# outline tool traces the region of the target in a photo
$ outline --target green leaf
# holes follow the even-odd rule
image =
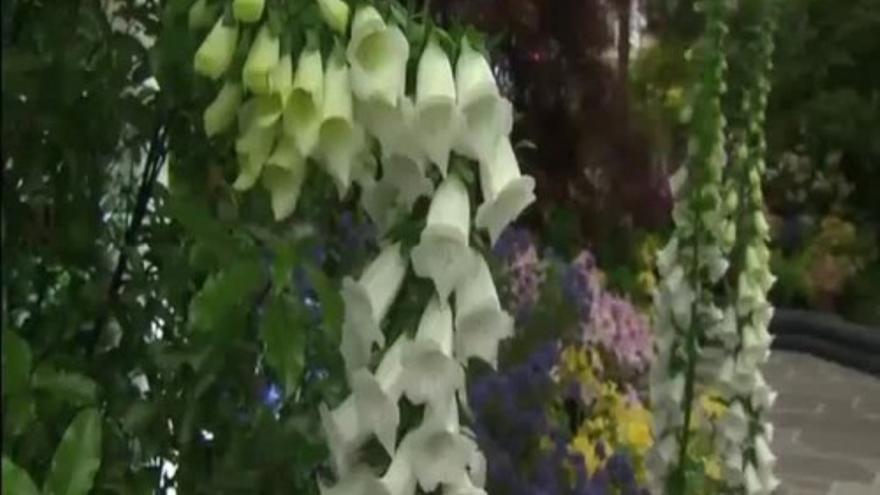
[[[294,391],[298,383],[305,364],[304,359],[305,334],[306,328],[304,320],[297,312],[296,308],[289,299],[282,295],[276,295],[270,300],[263,317],[261,329],[262,337],[265,345],[267,362],[281,379],[284,385],[285,396],[290,396]]]
[[[2,457],[2,491],[4,494],[27,495],[39,495],[39,491],[28,473],[22,468],[11,461],[7,456]]]
[[[32,365],[32,355],[28,343],[14,332],[7,330],[2,332],[2,370],[2,397],[19,394],[27,389]]]
[[[55,452],[43,490],[43,495],[84,495],[90,492],[96,474],[101,464],[101,445],[102,439],[101,418],[97,409],[86,409],[79,413],[73,420],[65,432]]]
[[[32,385],[36,389],[45,391],[62,400],[69,402],[75,406],[91,405],[95,403],[98,388],[95,382],[90,378],[80,374],[58,370],[48,365],[41,365],[35,371],[32,378]]]
[[[330,280],[324,273],[313,266],[307,264],[306,269],[309,278],[314,288],[319,300],[325,328],[330,334],[335,343],[339,337],[343,318],[344,306],[342,298],[338,288],[334,286]]]
[[[202,287],[198,294],[194,297],[189,309],[191,330],[210,332],[225,328],[236,320],[236,316],[240,316],[242,307],[249,305],[248,300],[259,285],[262,279],[262,267],[254,260],[244,260],[211,276]]]

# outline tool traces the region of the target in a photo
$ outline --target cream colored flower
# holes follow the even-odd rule
[[[416,87],[416,116],[414,124],[418,140],[428,157],[438,168],[442,175],[446,176],[449,156],[454,140],[459,133],[461,124],[457,106],[455,84],[451,63],[445,53],[434,38],[430,39],[419,60]]]
[[[357,369],[351,376],[350,383],[358,414],[358,418],[364,429],[374,434],[389,455],[394,455],[395,450],[397,429],[400,420],[398,402],[404,377],[401,359],[401,352],[404,345],[405,337],[401,337],[387,350],[374,375],[365,368]]]
[[[317,0],[320,14],[324,21],[328,26],[339,34],[343,34],[347,31],[350,13],[350,9],[347,3],[343,0]]]
[[[232,7],[235,18],[244,23],[253,23],[258,21],[262,16],[265,6],[265,0],[233,0]]]
[[[419,244],[413,249],[411,254],[414,270],[417,275],[431,279],[441,300],[445,300],[456,285],[473,270],[474,258],[469,246],[470,218],[470,208],[467,190],[461,180],[454,176],[450,176],[441,184],[432,200],[427,217],[426,226],[422,232]]]
[[[243,92],[241,86],[236,83],[226,82],[211,104],[204,110],[203,117],[203,121],[206,135],[210,137],[223,132],[229,128],[235,122],[236,114],[242,100]]]
[[[477,211],[475,221],[477,227],[488,231],[493,245],[506,227],[519,216],[522,211],[535,200],[534,189],[535,184],[533,178],[521,175],[517,161],[509,139],[505,136],[497,140],[494,157],[490,162],[480,161],[480,180],[484,201]]]
[[[226,72],[232,61],[238,41],[239,30],[237,25],[225,25],[223,17],[221,16],[198,49],[194,57],[194,72],[213,79],[218,79]]]
[[[317,48],[306,48],[299,56],[292,88],[288,102],[283,115],[284,129],[287,134],[293,136],[301,155],[310,157],[317,144],[322,118],[324,76],[321,54]]]
[[[332,465],[337,475],[342,476],[350,472],[355,450],[366,440],[368,433],[362,426],[359,420],[354,398],[352,395],[331,412],[324,403],[319,405],[319,414],[331,456]]]
[[[351,85],[355,95],[360,99],[366,101],[377,99],[391,106],[396,106],[398,99],[404,94],[406,75],[406,66],[409,55],[408,41],[402,31],[396,26],[388,26],[374,7],[367,5],[359,8],[353,17],[351,37],[346,52],[347,58],[351,68]]]
[[[494,283],[487,263],[477,252],[473,252],[476,263],[473,273],[463,279],[455,289],[456,324],[455,341],[455,358],[465,364],[470,357],[478,357],[493,367],[497,366],[497,350],[499,341],[513,335],[513,320],[509,314],[501,309]]]
[[[280,59],[280,39],[272,33],[266,23],[259,30],[252,43],[243,67],[242,81],[245,87],[257,95],[269,94],[271,88],[270,79],[273,72]]]
[[[435,408],[454,396],[456,392],[464,387],[464,371],[460,364],[453,358],[453,320],[451,307],[433,296],[422,314],[414,340],[405,345],[402,355],[402,362],[404,371],[402,386],[407,398],[414,404],[433,403]]]
[[[359,155],[365,143],[363,131],[353,120],[352,100],[348,69],[338,56],[333,56],[328,62],[325,75],[322,111],[322,121],[319,133],[318,151],[327,171],[335,183],[340,197],[346,194],[350,185],[354,161]]]
[[[342,296],[345,304],[345,318],[343,326],[343,355],[346,359],[347,369],[352,371],[365,364],[369,357],[369,351],[373,343],[383,346],[385,342],[380,325],[397,295],[407,271],[407,261],[401,254],[400,244],[396,243],[383,248],[379,255],[366,269],[358,281],[348,277],[343,280]],[[347,332],[350,340],[345,341]]]
[[[286,218],[294,211],[301,191],[302,185],[306,177],[307,167],[306,159],[301,156],[292,138],[283,135],[279,140],[262,173],[262,184],[270,193],[273,212],[276,221]]]

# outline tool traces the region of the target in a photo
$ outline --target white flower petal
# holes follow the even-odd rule
[[[497,349],[499,341],[513,334],[513,319],[509,314],[501,309],[494,283],[488,265],[479,253],[473,252],[475,263],[474,273],[466,277],[455,289],[456,318],[455,347],[456,359],[465,364],[470,357],[478,357],[494,367],[497,366]]]
[[[535,200],[534,190],[535,184],[534,179],[528,176],[522,176],[512,147],[509,138],[501,137],[497,142],[493,160],[486,162],[480,162],[480,180],[484,201],[477,211],[475,223],[478,228],[488,230],[493,246],[503,230],[520,215],[523,210]]]
[[[369,350],[373,344],[384,345],[384,336],[381,331],[380,326],[400,288],[406,273],[407,261],[401,254],[400,243],[385,246],[378,256],[366,269],[359,280],[355,282],[350,276],[343,280],[342,297],[345,304],[345,317],[343,327],[343,355],[353,359],[352,363],[346,362],[347,368],[354,371],[361,364],[364,348],[369,356]]]
[[[358,8],[353,19],[351,37],[346,52],[347,58],[351,68],[352,89],[357,97],[362,100],[378,99],[390,105],[396,105],[398,98],[402,96],[405,88],[406,66],[409,55],[408,41],[402,31],[397,26],[388,26],[376,9],[371,6]]]
[[[239,84],[227,82],[209,106],[204,110],[203,117],[203,122],[206,136],[210,137],[220,133],[228,129],[234,122],[236,117],[236,113],[241,103],[243,95],[243,90]]]
[[[329,411],[325,404],[319,404],[319,414],[330,452],[332,464],[337,475],[342,476],[350,471],[354,452],[365,440],[368,434],[361,426],[355,404],[354,397],[350,396],[333,411]]]
[[[256,94],[261,95],[269,94],[271,88],[270,77],[275,67],[280,61],[280,39],[272,34],[267,24],[263,24],[254,39],[243,67],[242,79],[244,87]]]
[[[402,362],[404,367],[403,390],[409,400],[415,404],[446,401],[464,386],[464,372],[461,366],[452,356],[453,336],[453,328],[452,311],[448,304],[442,303],[436,297],[432,297],[422,315],[414,341],[407,344],[403,352]]]
[[[450,484],[460,481],[467,473],[467,469],[474,443],[460,433],[458,423],[458,413],[454,398],[439,416],[427,418],[418,428],[410,432],[401,444],[400,450],[407,450],[411,455],[413,471],[422,489],[426,491],[433,491],[440,484]]]
[[[387,351],[374,376],[365,368],[358,369],[352,374],[350,382],[359,418],[363,428],[375,434],[380,443],[390,455],[394,455],[397,428],[400,422],[398,403],[403,375],[403,368],[401,362],[401,352],[405,338],[399,338]]]
[[[449,156],[454,140],[460,131],[461,122],[456,103],[456,90],[451,64],[445,52],[441,48],[433,37],[428,43],[422,54],[418,65],[416,89],[416,111],[415,128],[420,143],[429,158],[438,168],[442,175],[446,176]]]
[[[307,171],[306,161],[299,153],[293,141],[290,137],[285,136],[280,139],[273,154],[268,159],[262,173],[262,184],[270,193],[273,212],[275,220],[282,220],[291,214],[295,209]]]
[[[254,185],[260,176],[264,165],[273,148],[277,132],[274,127],[264,127],[256,125],[251,125],[242,136],[238,138],[235,145],[240,169],[238,176],[233,184],[234,189],[242,191],[249,189]]]
[[[433,191],[433,182],[425,175],[424,164],[423,160],[416,160],[404,155],[395,154],[382,158],[382,180],[394,186],[397,192],[397,200],[409,212],[416,200],[422,196],[429,196]]]
[[[438,188],[431,202],[425,228],[421,234],[420,243],[412,251],[411,255],[415,273],[422,277],[431,278],[442,301],[446,299],[455,286],[459,284],[472,269],[475,262],[471,251],[468,247],[470,226],[470,206],[466,186],[456,177],[450,176]]]
[[[379,233],[384,234],[393,226],[395,222],[405,214],[408,210],[398,199],[399,192],[395,185],[383,180],[371,183],[362,185],[362,191],[360,199],[361,205],[372,221],[376,226]]]
[[[338,56],[333,56],[328,64],[324,80],[324,89],[322,109],[322,121],[319,133],[319,153],[328,172],[336,185],[340,197],[345,195],[350,185],[353,163],[365,144],[363,130],[354,122],[348,70]]]
[[[288,103],[284,111],[284,128],[286,133],[293,136],[300,152],[304,156],[310,156],[317,145],[322,118],[324,74],[320,51],[314,48],[304,50],[300,55],[297,64],[296,73]]]
[[[766,494],[763,484],[758,476],[757,472],[751,463],[747,463],[744,473],[745,488],[748,495],[762,495]]]

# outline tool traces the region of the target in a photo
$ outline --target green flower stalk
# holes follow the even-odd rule
[[[204,111],[203,116],[203,120],[205,132],[208,137],[214,136],[227,130],[235,121],[237,111],[241,103],[243,95],[243,91],[240,84],[227,81],[221,89],[218,94],[209,106]]]
[[[737,316],[738,344],[731,356],[731,362],[735,363],[729,400],[731,407],[744,412],[743,418],[747,427],[742,434],[722,442],[727,477],[734,487],[750,495],[770,495],[780,484],[773,471],[776,459],[769,446],[774,431],[766,416],[776,397],[776,392],[769,387],[759,368],[769,358],[771,339],[767,329],[774,310],[767,300],[767,294],[776,278],[769,272],[769,228],[763,212],[762,177],[765,170],[764,158],[766,147],[763,131],[767,99],[770,88],[768,77],[772,61],[774,20],[770,2],[755,0],[744,4],[757,18],[758,30],[743,30],[751,34],[745,41],[743,52],[744,60],[743,66],[748,68],[740,101],[741,119],[735,134],[740,140],[734,154],[731,180],[741,199],[741,204],[736,216],[738,237],[733,256],[735,275],[730,297]]]
[[[258,32],[252,44],[243,68],[242,80],[245,87],[254,93],[260,95],[269,94],[272,86],[271,79],[274,70],[280,59],[280,41],[278,37],[272,34],[268,26],[264,24]]]
[[[675,229],[671,239],[658,256],[658,267],[662,280],[655,295],[657,322],[657,359],[652,374],[651,394],[657,440],[648,460],[652,473],[652,482],[658,492],[680,495],[690,493],[688,484],[693,478],[698,465],[693,458],[692,442],[702,426],[691,418],[696,398],[719,382],[715,372],[721,369],[726,357],[725,342],[731,341],[731,312],[723,310],[715,295],[729,266],[727,258],[735,235],[735,226],[728,217],[721,186],[727,158],[725,152],[725,120],[721,110],[721,96],[724,92],[727,65],[724,59],[726,32],[724,0],[705,0],[697,4],[706,17],[705,31],[690,55],[698,70],[699,78],[691,101],[690,116],[691,139],[685,164],[669,181],[676,199],[673,211]]]
[[[233,13],[236,19],[244,23],[255,23],[261,19],[265,6],[265,0],[233,0]]]
[[[213,79],[218,79],[224,74],[231,64],[239,38],[239,29],[237,25],[225,25],[222,15],[216,22],[197,51],[194,58],[194,72]]]

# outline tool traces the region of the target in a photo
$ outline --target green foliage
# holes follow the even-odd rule
[[[264,342],[267,362],[273,369],[284,385],[285,397],[289,397],[296,389],[305,366],[304,357],[304,348],[305,332],[307,328],[305,317],[288,298],[283,295],[275,295],[268,303],[263,316],[261,331]]]
[[[38,495],[40,494],[29,474],[23,469],[15,464],[5,456],[2,459],[2,491],[7,494],[26,495]]]
[[[101,440],[102,434],[101,417],[98,411],[94,409],[86,409],[79,413],[73,420],[65,432],[57,448],[53,457],[43,491],[44,495],[86,495],[92,490],[94,477],[101,464]]]

